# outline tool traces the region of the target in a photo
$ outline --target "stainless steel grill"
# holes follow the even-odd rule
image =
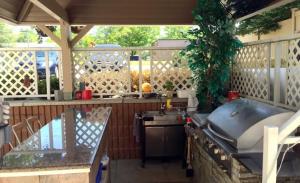
[[[238,153],[258,152],[262,152],[263,127],[266,125],[272,125],[279,126],[288,120],[294,113],[290,111],[270,105],[260,102],[252,100],[246,99],[239,99],[225,104],[221,106],[211,113],[208,117],[208,130],[214,135],[218,138],[229,143],[232,147],[236,149]]]

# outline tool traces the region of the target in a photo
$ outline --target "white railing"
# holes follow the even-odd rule
[[[278,39],[246,43],[244,47],[239,52],[236,58],[236,62],[233,66],[232,73],[232,89],[239,91],[242,96],[253,98],[291,109],[296,110],[300,108],[300,34]]]
[[[51,72],[50,67],[54,59],[58,63],[60,63],[60,51],[56,48],[0,48],[0,96],[6,98],[18,98],[37,97],[41,97],[50,99],[52,95],[51,92],[50,82]],[[39,92],[39,82],[42,82],[41,79],[45,79],[45,83],[40,83],[42,85],[46,85],[46,90],[42,94],[40,90]],[[51,57],[54,53],[55,58]]]
[[[107,49],[99,48],[77,49],[73,49],[74,77],[74,81],[75,87],[78,87],[79,82],[85,82],[87,86],[93,90],[94,95],[103,97],[105,96],[116,95],[139,94],[141,97],[142,91],[142,83],[147,82],[151,84],[153,92],[160,93],[164,91],[163,86],[167,80],[170,80],[175,86],[174,90],[191,88],[191,74],[186,61],[181,59],[179,52],[184,48],[164,48],[152,47],[142,48],[119,48]],[[140,57],[137,61],[130,61],[130,55],[133,52]]]

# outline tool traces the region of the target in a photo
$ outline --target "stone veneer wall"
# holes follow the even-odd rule
[[[205,141],[205,135],[200,129],[197,134],[198,138],[192,140],[192,163],[194,171],[194,175],[193,182],[196,183],[261,183],[261,176],[258,176],[251,173],[242,165],[235,159],[231,157],[231,161],[232,167],[231,176],[222,170],[218,165],[204,149]],[[300,177],[297,178],[282,178],[278,179],[278,183],[300,183]]]

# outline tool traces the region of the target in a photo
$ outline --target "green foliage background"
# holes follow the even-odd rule
[[[251,33],[253,33],[259,36],[265,34],[275,31],[281,28],[279,22],[287,19],[291,18],[291,9],[294,8],[300,8],[300,0],[297,0],[294,2],[286,5],[275,9],[253,17],[242,21],[238,27],[237,32],[238,35],[245,35]]]
[[[229,80],[230,74],[230,67],[234,60],[237,50],[243,45],[235,36],[235,21],[229,18],[223,6],[221,5],[219,0],[197,0],[197,6],[193,13],[194,17],[194,22],[198,27],[191,29],[188,33],[188,37],[191,44],[181,53],[188,60],[189,66],[193,74],[193,81],[197,89],[197,96],[201,107],[206,105],[210,102],[215,103],[223,95],[225,83]]]

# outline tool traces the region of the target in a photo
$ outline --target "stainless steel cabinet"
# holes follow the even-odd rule
[[[157,157],[164,156],[164,127],[146,127],[145,132],[146,135],[145,140],[145,144],[146,156]]]
[[[145,127],[145,156],[148,157],[179,157],[183,155],[184,147],[184,143],[185,135],[183,126],[158,126],[154,127]]]
[[[177,157],[182,156],[184,149],[184,136],[185,136],[184,132],[184,128],[181,126],[166,126],[168,127],[164,127],[165,137],[165,148],[164,155],[166,156],[173,157]]]

